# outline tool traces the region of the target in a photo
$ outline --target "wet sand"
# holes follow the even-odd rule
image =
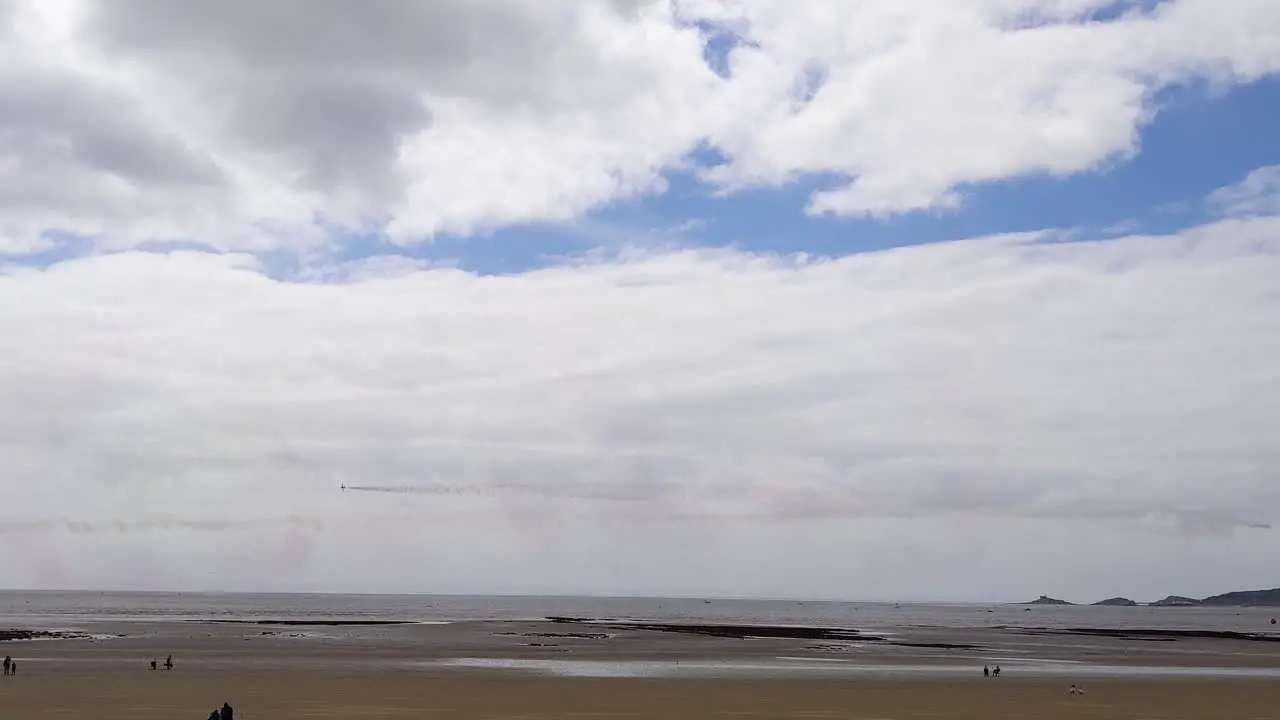
[[[178,668],[171,672],[68,671],[0,679],[0,703],[4,716],[32,720],[75,717],[163,720],[202,718],[226,700],[243,720],[445,718],[519,718],[525,720],[572,718],[842,718],[872,720],[905,720],[915,718],[953,718],[957,720],[1054,719],[1272,720],[1280,703],[1280,682],[1232,680],[1160,681],[1128,680],[1085,683],[1085,696],[1069,696],[1066,682],[1010,678],[935,681],[909,680],[757,679],[753,680],[530,677],[510,674],[309,671],[251,671]]]
[[[1033,627],[957,628],[906,627],[889,632],[854,628],[640,623],[559,618],[539,621],[472,621],[441,624],[333,621],[231,622],[227,621],[105,622],[14,631],[0,627],[0,651],[22,656],[38,667],[140,666],[172,653],[187,667],[230,669],[240,664],[267,671],[318,667],[383,670],[457,659],[491,658],[587,662],[652,662],[734,661],[772,663],[784,658],[831,666],[926,666],[961,670],[994,663],[1028,674],[1079,675],[1099,667],[1114,675],[1124,668],[1244,669],[1265,670],[1280,678],[1280,642],[1236,633],[1113,631],[1102,629],[1051,629]]]
[[[224,700],[233,703],[242,718],[441,718],[760,717],[900,719],[907,718],[1183,718],[1273,720],[1280,705],[1280,644],[1238,634],[1046,629],[1031,627],[953,629],[910,627],[891,632],[787,626],[679,625],[562,618],[542,621],[482,621],[441,624],[371,622],[208,622],[97,623],[0,635],[0,653],[19,658],[20,676],[0,679],[0,712],[4,717],[203,718]],[[151,671],[147,663],[174,655],[176,669]],[[1003,677],[983,679],[982,664],[1002,665]],[[1088,694],[1075,698],[1065,692],[1071,683],[1082,683]]]

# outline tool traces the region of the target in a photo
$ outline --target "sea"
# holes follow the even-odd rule
[[[604,620],[834,627],[891,632],[895,629],[963,629],[1001,627],[1153,629],[1232,631],[1259,633],[1280,632],[1280,626],[1271,622],[1280,615],[1277,608],[1134,607],[1019,605],[988,603],[909,603],[673,598],[425,595],[281,594],[154,592],[0,591],[0,628],[73,629],[96,623],[197,621],[202,620],[386,620],[420,622],[450,622],[496,620],[539,620],[553,615]]]

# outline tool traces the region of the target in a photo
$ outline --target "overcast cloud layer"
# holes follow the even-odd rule
[[[973,183],[1098,169],[1135,153],[1163,89],[1195,81],[1230,87],[1280,71],[1280,4],[1183,0],[1115,14],[1115,3],[1075,0],[662,1],[511,0],[191,2],[0,0],[0,256],[45,250],[67,234],[92,237],[94,252],[47,266],[0,262],[0,538],[21,552],[0,552],[0,586],[554,592],[1004,599],[1047,591],[1085,601],[1121,593],[1146,599],[1275,584],[1280,462],[1280,169],[1263,167],[1205,199],[1218,220],[1166,236],[1096,240],[1066,230],[983,238],[827,260],[714,250],[636,251],[509,276],[490,277],[385,258],[327,266],[323,257],[351,232],[380,231],[405,244],[536,220],[570,219],[611,200],[664,190],[664,172],[685,169],[726,193],[828,172],[839,181],[809,198],[811,213],[881,215],[958,206]],[[301,277],[274,277],[262,251],[307,250]],[[192,242],[224,253],[144,251],[153,240]]]
[[[1272,218],[1221,221],[1174,237],[1132,237],[1104,243],[1048,243],[1032,237],[991,238],[807,264],[724,252],[657,254],[497,278],[446,270],[417,270],[335,286],[270,280],[246,257],[128,253],[63,263],[46,271],[12,270],[0,282],[0,418],[8,540],[47,551],[3,555],[0,573],[9,583],[206,583],[211,564],[236,563],[230,582],[327,587],[704,591],[925,596],[1053,585],[1074,577],[1145,590],[1144,576],[1200,584],[1271,563],[1280,545],[1264,526],[1280,520],[1277,464],[1280,220]],[[306,553],[248,563],[236,559],[258,544]],[[383,553],[410,563],[411,575],[378,571],[367,558]],[[338,493],[339,482],[389,491]],[[970,577],[949,577],[956,552]],[[1094,568],[1102,544],[1113,571]],[[1187,569],[1199,551],[1215,564]]]

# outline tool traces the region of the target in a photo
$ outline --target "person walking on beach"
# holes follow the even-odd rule
[[[150,670],[154,671],[158,668],[157,667],[158,664],[156,659],[152,659],[150,662]]]
[[[984,677],[989,677],[991,673],[990,672],[990,667],[985,665],[984,664],[983,673]]]
[[[233,708],[229,704],[224,702],[220,710],[219,716],[219,720],[233,720]]]
[[[12,664],[12,660],[10,656],[5,656],[3,663],[3,676],[10,676],[10,669]]]
[[[169,655],[166,660],[164,665],[167,670],[172,670],[173,664],[172,655]]]

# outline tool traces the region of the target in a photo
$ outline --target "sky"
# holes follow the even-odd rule
[[[1280,191],[1280,4],[1269,0],[541,0],[167,0],[0,0],[0,539],[0,588],[662,595],[966,601],[1203,595],[1280,585]]]

